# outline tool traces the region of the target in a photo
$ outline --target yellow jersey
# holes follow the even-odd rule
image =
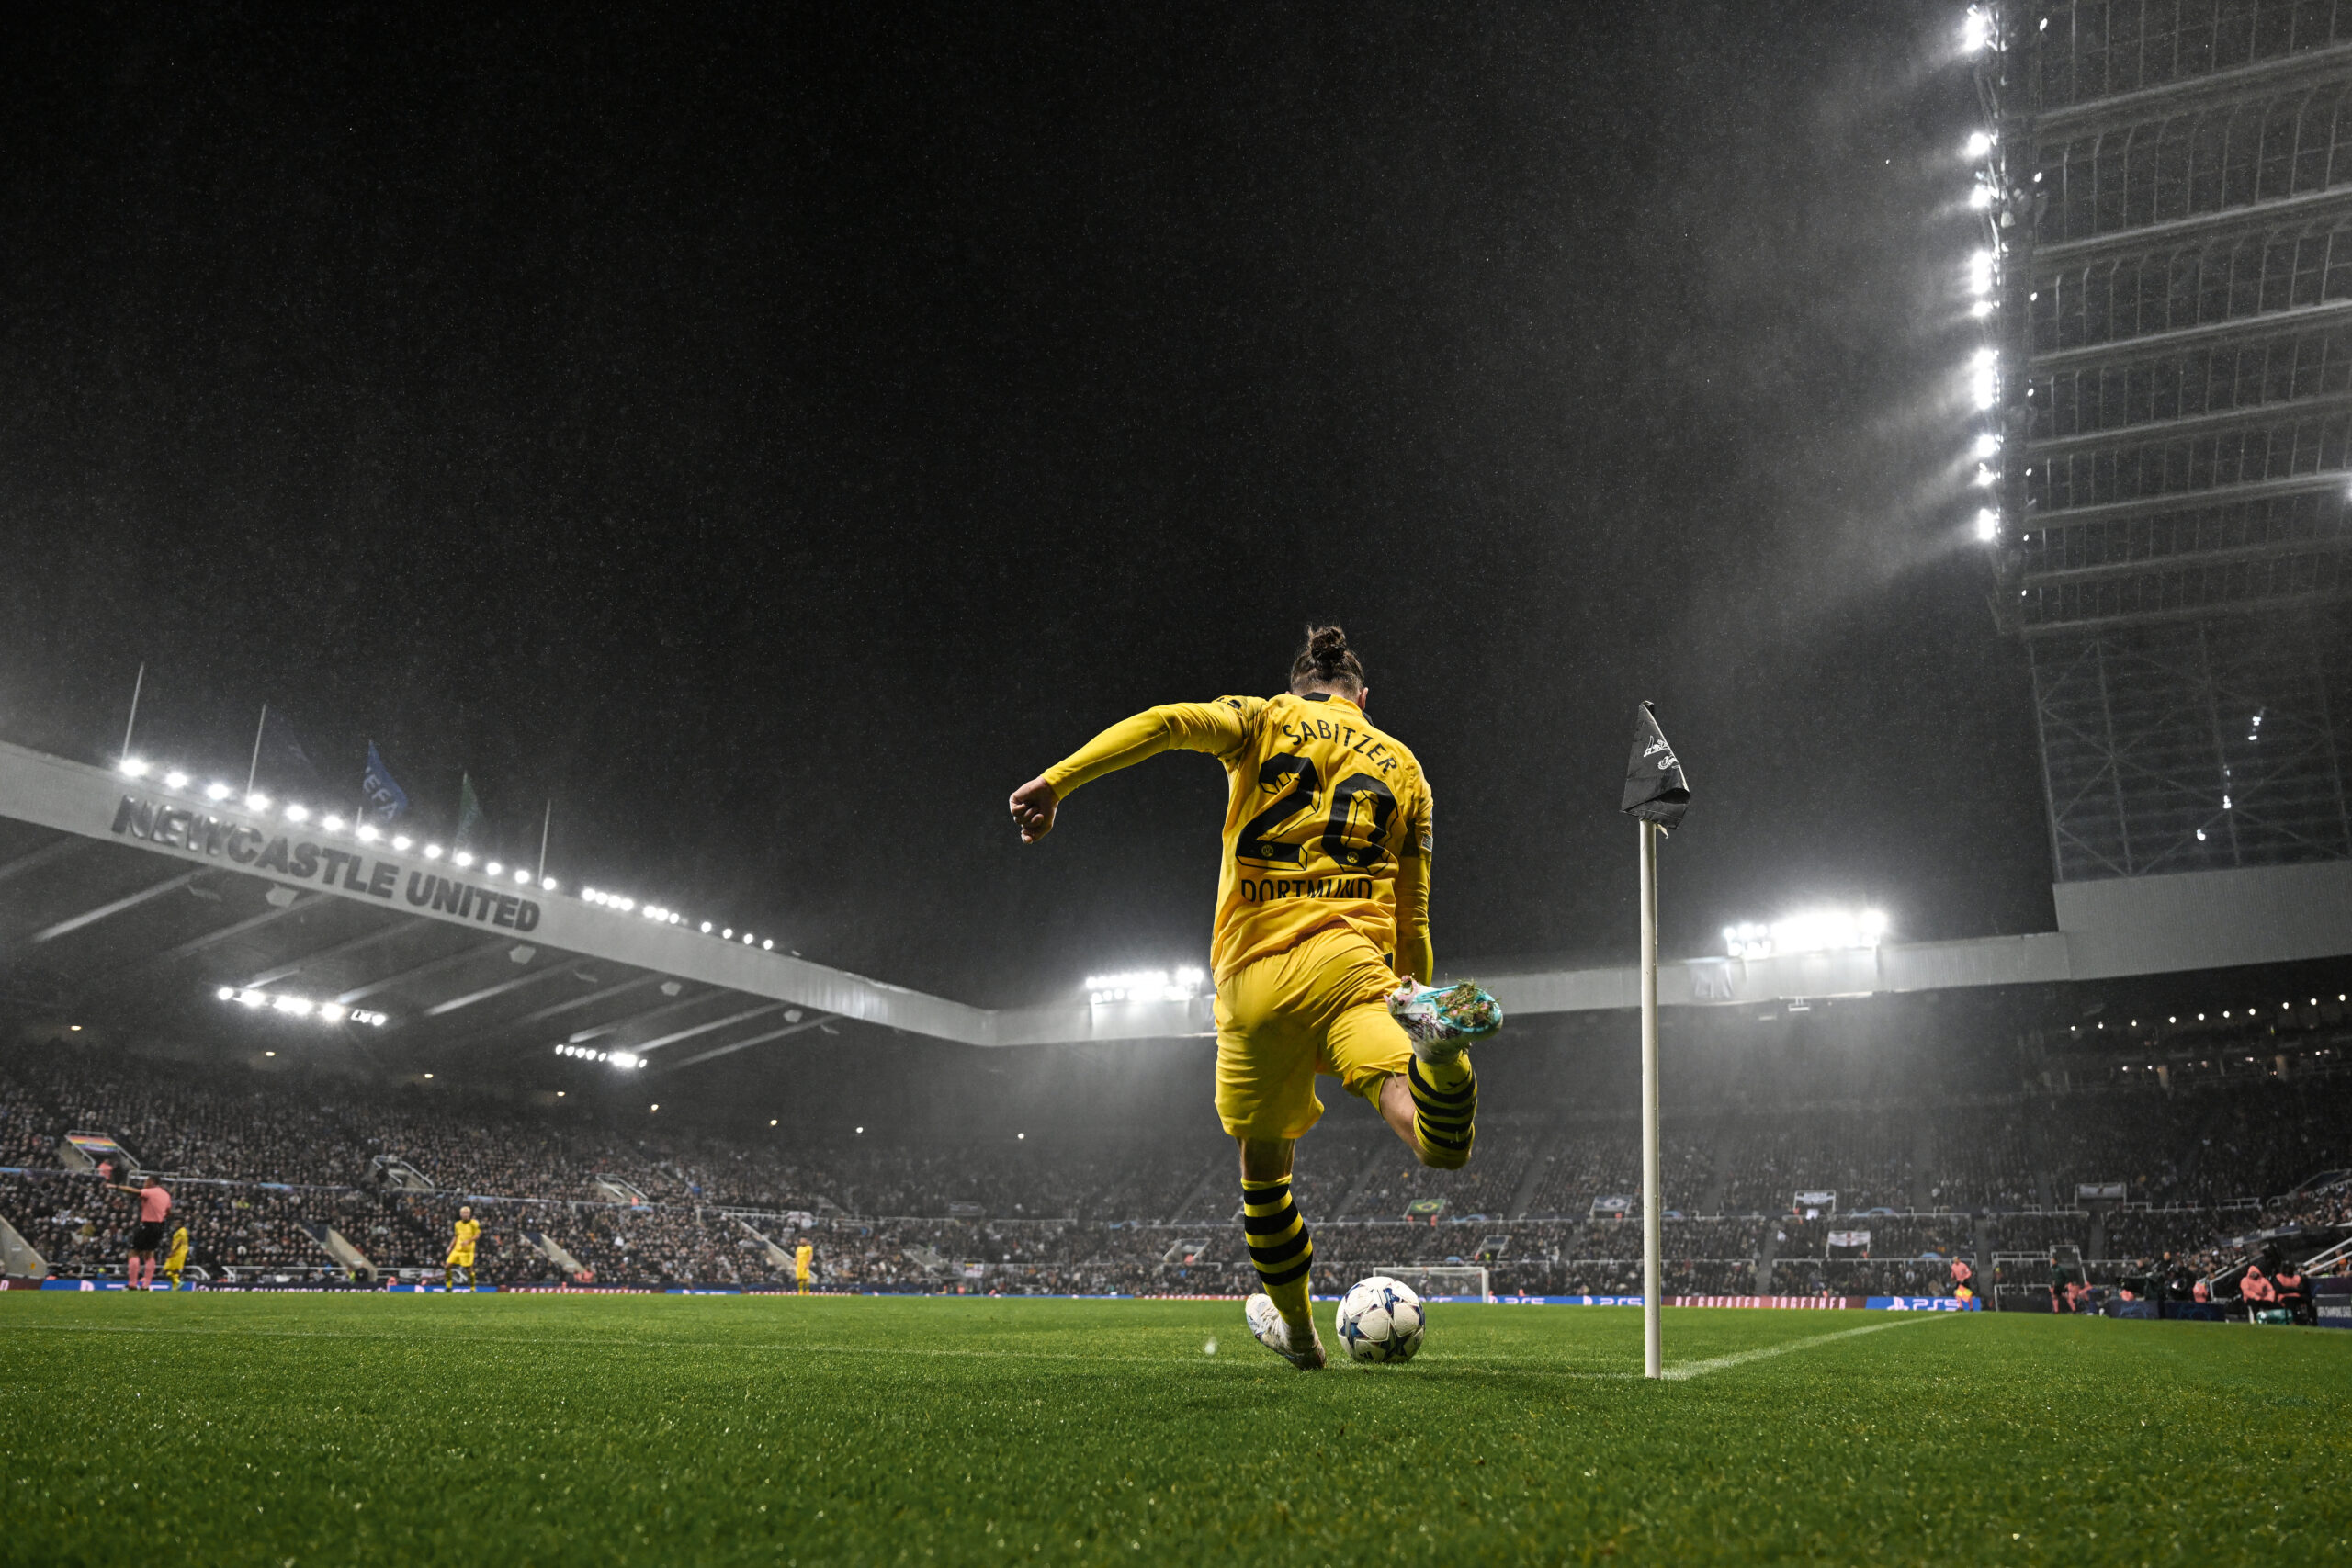
[[[189,1235],[185,1225],[176,1228],[170,1240],[169,1251],[164,1267],[168,1269],[177,1269],[184,1266],[189,1248]]]
[[[794,1266],[796,1278],[804,1280],[809,1278],[813,1250],[810,1246],[804,1244],[797,1247],[794,1254]]]
[[[1243,966],[1334,926],[1351,927],[1374,943],[1398,972],[1427,982],[1434,966],[1428,917],[1429,868],[1433,847],[1432,795],[1417,760],[1405,745],[1374,727],[1355,703],[1318,693],[1262,698],[1241,696],[1157,706],[1113,727],[1042,776],[1061,796],[1114,770],[1170,749],[1204,751],[1224,763],[1230,786],[1212,948],[1213,971],[1220,982]]]
[[[478,1221],[460,1220],[454,1223],[451,1257],[471,1257],[482,1226]]]

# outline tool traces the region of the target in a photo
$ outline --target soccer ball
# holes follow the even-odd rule
[[[1374,1276],[1358,1282],[1345,1295],[1337,1313],[1337,1332],[1351,1360],[1366,1363],[1393,1363],[1409,1360],[1421,1346],[1425,1329],[1425,1309],[1419,1297],[1404,1283],[1385,1276]]]

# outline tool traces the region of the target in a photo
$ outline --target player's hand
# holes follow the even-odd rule
[[[1058,793],[1040,776],[1022,785],[1010,797],[1011,814],[1024,843],[1034,843],[1050,832],[1057,818],[1059,802]]]

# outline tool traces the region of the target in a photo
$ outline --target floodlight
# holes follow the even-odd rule
[[[226,1001],[233,999],[236,995],[235,987],[222,987],[218,988],[217,995],[220,1000]]]
[[[288,995],[279,995],[272,998],[272,1005],[276,1010],[297,1016],[307,1016],[312,1010],[312,1004],[307,1000]]]
[[[555,878],[542,878],[541,885],[543,890],[549,892],[555,892],[560,890],[560,886]]]
[[[330,814],[322,819],[321,825],[323,830],[331,832],[340,832],[345,827],[345,821],[337,815]]]
[[[339,1021],[346,1016],[346,1009],[336,1003],[322,1003],[318,1006],[317,1012],[322,1021],[331,1022]]]
[[[1722,928],[1729,957],[1753,959],[1779,954],[1877,947],[1890,926],[1885,913],[1872,908],[1860,911],[1828,909],[1798,913],[1770,923],[1744,922]]]
[[[616,1052],[611,1055],[612,1065],[626,1069],[636,1068],[639,1064],[639,1058],[631,1053],[624,1052]]]
[[[309,808],[298,803],[288,805],[284,814],[288,820],[298,824],[307,821],[310,816]]]
[[[268,998],[266,994],[256,989],[245,988],[238,990],[234,999],[243,1005],[253,1008],[260,1007],[266,1004]]]
[[[1993,199],[1993,192],[1991,187],[1982,183],[1976,183],[1972,188],[1969,198],[1969,204],[1972,209],[1979,210],[1989,209]]]
[[[217,802],[226,799],[232,792],[230,786],[224,783],[214,781],[207,785],[204,793],[207,798]]]
[[[501,863],[494,861],[486,863],[484,868],[487,874],[492,876],[497,876],[503,874],[503,869]]]
[[[1969,312],[1972,318],[1981,320],[1990,316],[1994,311],[1996,307],[1991,299],[1978,299],[1971,305]]]
[[[397,851],[405,852],[412,846],[413,840],[405,835],[395,835],[390,841],[393,848]]]
[[[1992,292],[1995,255],[1990,250],[1980,250],[1971,255],[1968,265],[1968,281],[1970,293],[1979,296],[1988,295]]]
[[[185,787],[188,782],[188,776],[184,773],[175,770],[164,774],[164,782],[167,787],[176,790]]]
[[[424,850],[424,856],[429,860],[437,860],[441,858],[444,852],[442,846],[435,844],[427,844]]]
[[[712,930],[712,922],[708,921],[703,921],[700,925],[700,930],[702,933],[707,934],[710,933]]]
[[[1997,400],[1998,380],[1997,356],[1993,349],[1987,347],[1979,350],[1971,361],[1971,389],[1975,407],[1981,411],[1991,409]]]
[[[1997,539],[1999,522],[1998,513],[1992,509],[1981,509],[1976,517],[1976,536],[1979,541],[1989,543]]]
[[[744,944],[749,945],[752,943],[755,940],[752,933],[746,931],[742,936],[741,940]]]
[[[1980,464],[1977,468],[1973,481],[1978,488],[1989,488],[1996,482],[1997,474],[1987,466]]]
[[[773,940],[766,940],[762,942],[762,946],[763,950],[773,951],[774,943]]]
[[[471,866],[475,857],[469,852],[460,849],[452,855],[453,863],[462,868]]]
[[[518,868],[515,873],[515,878],[519,884],[528,885],[532,879],[530,874],[527,871]]]
[[[144,777],[152,766],[145,761],[138,758],[125,757],[119,765],[119,770],[124,775],[133,778]]]
[[[265,794],[256,792],[246,795],[244,803],[248,809],[257,812],[266,812],[272,803],[271,798]]]
[[[1974,455],[1980,458],[1988,457],[1996,455],[2001,447],[2001,438],[1991,433],[1979,433],[1974,445]]]
[[[1994,139],[1989,133],[1980,130],[1971,134],[1965,145],[1964,153],[1970,159],[1987,155],[1994,144]]]
[[[1962,47],[1964,53],[1973,54],[1983,51],[1992,40],[1991,20],[1980,7],[1971,7],[1965,15],[1962,26]]]
[[[355,835],[363,842],[374,842],[381,836],[379,830],[371,824],[363,823],[356,829]]]

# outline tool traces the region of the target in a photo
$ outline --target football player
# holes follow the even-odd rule
[[[1431,790],[1412,750],[1369,721],[1366,672],[1340,626],[1311,627],[1283,694],[1159,705],[1119,723],[1012,795],[1010,810],[1024,844],[1045,837],[1070,791],[1169,749],[1205,751],[1224,764],[1229,783],[1212,945],[1217,1032],[1216,1106],[1225,1130],[1238,1142],[1246,1241],[1262,1288],[1244,1308],[1252,1336],[1303,1371],[1327,1364],[1309,1306],[1313,1242],[1290,1194],[1295,1143],[1324,1113],[1314,1079],[1325,1074],[1373,1105],[1426,1167],[1459,1169],[1472,1156],[1478,1090],[1461,1035],[1443,1028],[1407,1030],[1390,1010],[1429,981],[1434,966],[1428,910],[1433,828]]]

